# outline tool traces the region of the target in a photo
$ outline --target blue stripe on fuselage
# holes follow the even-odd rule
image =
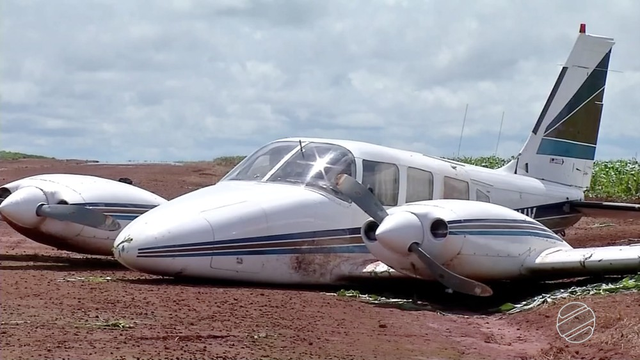
[[[306,240],[313,239],[352,236],[361,234],[361,227],[354,227],[352,228],[326,230],[319,230],[303,232],[289,233],[243,238],[221,240],[217,240],[202,242],[195,242],[180,244],[163,245],[140,248],[139,251],[162,250],[207,246],[222,245],[234,245],[255,243],[274,242],[296,240]],[[541,226],[533,222],[527,220],[509,219],[466,219],[462,220],[454,220],[448,223],[453,227],[458,224],[469,224],[506,223],[520,223]]]
[[[245,238],[232,239],[190,243],[155,246],[142,248],[138,251],[158,250],[165,249],[171,249],[218,245],[232,245],[256,243],[271,242],[295,240],[304,240],[320,238],[326,238],[351,236],[360,234],[360,227],[355,228],[338,229],[326,230],[320,230],[304,232],[280,234]]]
[[[539,237],[559,241],[563,241],[560,237],[550,232],[538,231],[516,230],[495,230],[479,229],[477,230],[451,230],[450,233],[452,235],[466,235],[489,236],[524,236]]]
[[[286,248],[260,249],[254,249],[227,251],[222,252],[218,251],[194,252],[190,253],[166,254],[138,254],[137,258],[178,258],[201,257],[243,256],[274,255],[288,255],[311,254],[342,254],[369,253],[368,249],[364,243],[363,244],[344,246],[332,246],[310,247]]]
[[[348,254],[351,253],[368,253],[366,245],[362,244],[355,245],[313,246],[281,248],[277,240],[282,241],[284,236],[287,236],[286,240],[305,240],[294,237],[295,233],[290,234],[275,235],[267,237],[273,242],[273,248],[263,248],[236,250],[211,250],[211,247],[204,250],[200,250],[192,245],[193,250],[187,253],[156,253],[152,250],[181,250],[175,247],[179,246],[184,249],[189,247],[182,245],[168,245],[173,248],[163,247],[154,247],[139,249],[138,257],[151,258],[196,257],[269,255],[317,254],[338,253]],[[494,236],[498,237],[509,236],[526,236],[537,237],[554,240],[562,242],[561,238],[549,231],[547,232],[542,228],[538,231],[514,229],[513,230],[501,229],[497,225],[496,229],[469,229],[459,230],[451,229],[450,234],[454,235],[483,236]],[[227,245],[229,240],[217,242],[205,242],[209,245]],[[236,244],[243,239],[234,239]],[[256,238],[251,238],[254,243],[261,243],[255,241]],[[342,229],[343,231],[354,230],[353,229]],[[194,244],[206,244],[204,243],[191,243]],[[342,237],[336,237],[337,240]]]
[[[537,222],[524,219],[496,219],[484,218],[482,219],[467,219],[451,220],[446,223],[451,227],[456,225],[471,224],[521,224],[535,226],[543,226]]]

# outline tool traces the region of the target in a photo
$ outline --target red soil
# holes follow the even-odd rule
[[[511,315],[446,315],[433,311],[412,311],[376,306],[353,299],[326,295],[319,290],[275,289],[181,282],[152,277],[126,270],[116,262],[96,257],[86,257],[37,244],[18,235],[4,223],[0,223],[1,252],[0,257],[1,359],[52,358],[96,359],[148,358],[287,359],[639,359],[640,352],[640,293],[592,296],[579,299],[594,310],[597,322],[593,337],[582,344],[569,344],[556,332],[556,316],[562,305],[577,299],[568,299],[530,311]],[[0,184],[34,174],[61,172],[96,175],[114,179],[129,177],[137,185],[170,199],[216,181],[229,169],[202,163],[182,165],[86,165],[79,161],[24,160],[0,163]],[[576,247],[639,242],[640,221],[598,221],[585,218],[567,233],[567,241]],[[99,327],[97,322],[123,321],[129,328]],[[112,277],[111,281],[70,280],[78,277]],[[443,290],[439,287],[419,283],[420,287],[435,293]],[[593,226],[607,222],[612,226]]]

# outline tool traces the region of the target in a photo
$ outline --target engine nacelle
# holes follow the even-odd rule
[[[424,202],[422,203],[412,203],[389,209],[389,215],[379,224],[371,219],[364,223],[361,229],[361,235],[370,252],[381,261],[398,271],[411,275],[425,277],[417,271],[420,266],[415,255],[410,252],[409,247],[412,243],[417,243],[430,254],[433,259],[440,263],[448,261],[458,254],[462,246],[464,239],[457,237],[449,237],[448,219],[456,219],[456,213],[447,208],[436,206]]]
[[[427,268],[409,248],[411,244],[415,243],[434,260],[440,264],[458,273],[488,278],[495,277],[492,269],[504,266],[517,272],[525,254],[532,248],[568,246],[563,240],[534,220],[514,210],[495,204],[465,200],[442,199],[411,203],[390,209],[380,225],[371,219],[364,223],[361,229],[361,235],[370,252],[382,262],[400,272],[424,278],[432,278]],[[526,229],[528,233],[524,235],[522,229]],[[500,268],[500,273],[504,274],[504,269]]]
[[[122,229],[131,221],[141,214],[158,205],[167,201],[162,197],[123,181],[116,181],[88,175],[62,174],[46,174],[28,177],[12,182],[0,187],[0,214],[5,222],[20,234],[34,241],[63,250],[87,254],[112,256],[111,247],[119,232],[102,230],[67,221],[60,221],[55,219],[37,215],[36,210],[40,204],[51,205],[81,205],[111,216],[119,222]]]
[[[458,217],[454,210],[442,207],[419,204],[407,204],[405,210],[411,212],[423,223],[424,241],[420,243],[420,247],[429,253],[432,258],[441,264],[450,260],[456,256],[460,251],[464,242],[464,238],[456,236],[450,236],[450,230],[449,221],[455,221]]]
[[[411,203],[393,208],[388,211],[389,215],[379,224],[369,219],[362,227],[361,233],[365,244],[373,255],[392,268],[409,275],[431,278],[426,266],[409,250],[409,246],[415,243],[434,260],[443,266],[455,268],[461,273],[489,277],[493,276],[488,270],[497,261],[518,263],[529,248],[543,248],[551,246],[566,246],[565,242],[536,221],[514,210],[495,204],[466,200],[440,199]],[[531,234],[521,234],[525,227]]]

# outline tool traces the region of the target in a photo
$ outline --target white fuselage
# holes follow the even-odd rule
[[[132,269],[157,275],[198,277],[278,283],[333,283],[357,277],[372,276],[362,270],[380,259],[372,255],[362,239],[360,228],[369,217],[356,206],[333,192],[312,184],[313,172],[324,167],[323,173],[332,171],[326,162],[336,151],[353,160],[352,168],[358,181],[370,182],[374,191],[384,200],[387,208],[421,200],[452,198],[475,200],[484,193],[490,202],[521,211],[526,215],[556,220],[554,230],[561,230],[578,220],[572,214],[550,213],[544,206],[582,198],[582,192],[518,175],[440,160],[419,154],[359,142],[317,139],[285,139],[268,145],[287,144],[293,146],[262,171],[252,172],[258,163],[263,164],[260,149],[240,164],[216,185],[197,190],[172,200],[142,215],[125,228],[116,240],[114,254],[119,261]],[[532,245],[514,241],[518,236],[496,242],[496,247],[484,256],[488,264],[506,252],[508,261],[522,262],[523,251]],[[415,169],[431,174],[430,186],[424,179],[409,178],[408,171],[415,175]],[[312,155],[315,149],[309,144],[330,148],[323,157]],[[558,242],[540,237],[541,247],[558,246]],[[298,140],[305,148],[306,156],[300,153]],[[527,214],[525,209],[538,209],[535,214]],[[385,165],[368,173],[372,165]],[[452,180],[466,186],[451,187]],[[465,249],[473,250],[474,240]],[[492,278],[491,270],[485,275]]]

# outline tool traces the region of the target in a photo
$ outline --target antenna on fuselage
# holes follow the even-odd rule
[[[304,154],[303,149],[302,142],[303,141],[299,140],[299,147],[303,160],[304,158]]]
[[[494,151],[494,156],[497,156],[498,149],[500,141],[501,133],[503,125],[504,117],[505,112],[503,110],[500,126],[497,141],[495,152]]]
[[[457,157],[461,156],[460,155],[461,144],[463,136],[464,129],[466,121],[467,114],[468,108],[468,104],[466,104],[465,111],[463,119],[462,127],[459,142]]]

